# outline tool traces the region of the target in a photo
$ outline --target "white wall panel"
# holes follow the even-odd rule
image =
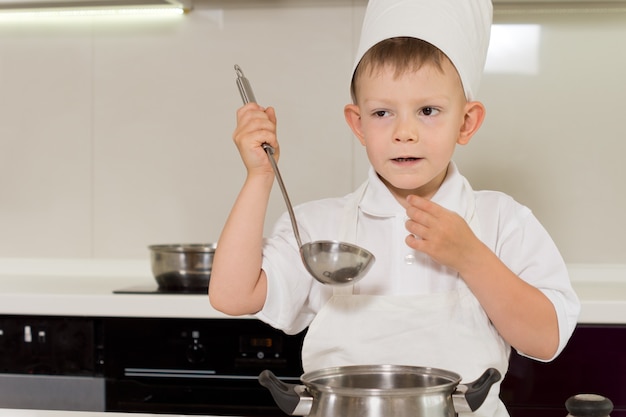
[[[34,25],[4,22],[0,26],[0,256],[7,257],[56,256],[91,256],[92,210],[91,164],[92,152],[91,140],[92,128],[92,50],[90,38],[81,35],[88,27],[66,27],[54,23]]]
[[[260,103],[277,107],[282,156],[280,166],[294,203],[347,193],[364,179],[368,164],[364,153],[345,125],[342,106],[349,100],[348,82],[366,0],[308,1],[196,0],[194,11],[178,20],[106,22],[98,20],[28,24],[3,22],[0,26],[0,258],[147,258],[148,243],[215,241],[246,173],[231,139],[240,100],[234,81],[233,64],[241,65],[252,84]],[[525,55],[521,61],[535,64],[530,71],[493,70],[486,74],[480,95],[489,112],[481,132],[455,157],[475,187],[503,190],[531,207],[553,236],[569,263],[625,263],[626,204],[623,131],[626,61],[626,13],[615,7],[608,11],[554,6],[529,9],[510,5],[496,8],[497,25],[534,25],[540,29],[537,56]],[[277,187],[270,205],[267,227],[285,210]],[[512,57],[534,50],[512,46]]]
[[[487,118],[480,132],[467,147],[457,152],[457,161],[476,188],[497,189],[509,193],[531,208],[553,236],[568,262],[624,262],[626,258],[626,223],[623,216],[626,211],[626,169],[621,157],[626,151],[624,128],[626,53],[623,47],[626,37],[626,12],[567,13],[555,8],[551,14],[537,13],[496,14],[496,23],[503,26],[536,25],[540,28],[540,42],[536,51],[539,63],[537,73],[492,72],[486,74],[480,94],[487,107]],[[524,43],[525,38],[512,39],[512,47],[515,52],[515,41]]]
[[[120,33],[105,29],[95,31],[95,249],[96,255],[106,257],[143,256],[149,243],[198,242],[216,240],[245,175],[245,171],[231,138],[235,123],[235,110],[242,105],[235,83],[234,63],[241,65],[254,87],[258,100],[263,104],[277,107],[282,155],[280,165],[294,203],[331,194],[343,194],[351,189],[351,137],[343,127],[342,109],[349,89],[336,74],[347,74],[351,52],[351,9],[347,7],[316,8],[306,7],[283,8],[262,5],[243,8],[212,5],[200,5],[181,22],[161,27],[136,27]],[[284,209],[282,198],[275,194],[268,219],[268,227]],[[319,32],[320,22],[325,22],[326,30]]]

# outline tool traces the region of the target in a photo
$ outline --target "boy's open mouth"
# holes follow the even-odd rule
[[[399,162],[404,162],[415,161],[421,158],[411,157],[404,157],[402,158],[395,158],[392,160]]]

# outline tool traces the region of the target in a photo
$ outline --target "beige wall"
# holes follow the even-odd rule
[[[282,154],[281,169],[294,203],[348,192],[365,178],[366,158],[343,122],[342,108],[348,100],[348,77],[366,0],[308,1],[196,0],[194,10],[184,18],[164,21],[69,21],[26,23],[0,22],[0,258],[146,258],[146,246],[153,243],[216,241],[245,173],[231,138],[239,96],[235,86],[233,64],[239,64],[253,84],[259,102],[277,107]],[[496,24],[522,23],[540,25],[537,70],[530,74],[491,72],[486,75],[480,95],[488,108],[488,118],[479,135],[457,155],[457,162],[476,187],[504,190],[532,208],[554,237],[569,263],[626,263],[626,205],[623,131],[626,61],[626,13],[572,13],[561,9],[554,13],[498,11]],[[271,203],[268,225],[285,209],[277,189]]]
[[[622,159],[626,152],[626,132],[624,125],[626,110],[626,49],[626,13],[623,6],[612,11],[585,10],[562,8],[496,14],[495,24],[538,25],[540,29],[540,41],[537,51],[537,72],[530,74],[487,73],[480,93],[488,109],[488,116],[480,133],[467,148],[459,149],[457,160],[476,188],[501,189],[531,208],[551,233],[568,262],[626,263],[626,167]]]

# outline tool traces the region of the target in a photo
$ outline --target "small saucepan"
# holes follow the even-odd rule
[[[149,246],[152,271],[160,290],[188,292],[200,292],[208,289],[212,266],[213,258],[216,247],[215,242],[205,244],[162,244]]]

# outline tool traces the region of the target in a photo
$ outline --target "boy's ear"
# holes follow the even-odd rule
[[[344,107],[344,116],[347,123],[350,127],[354,134],[358,139],[360,143],[364,145],[364,136],[362,132],[361,118],[360,111],[359,107],[355,104],[349,104]]]
[[[459,133],[459,137],[457,141],[458,144],[463,145],[467,144],[480,127],[485,117],[486,111],[484,105],[480,102],[477,101],[467,102],[465,111],[464,120]]]

